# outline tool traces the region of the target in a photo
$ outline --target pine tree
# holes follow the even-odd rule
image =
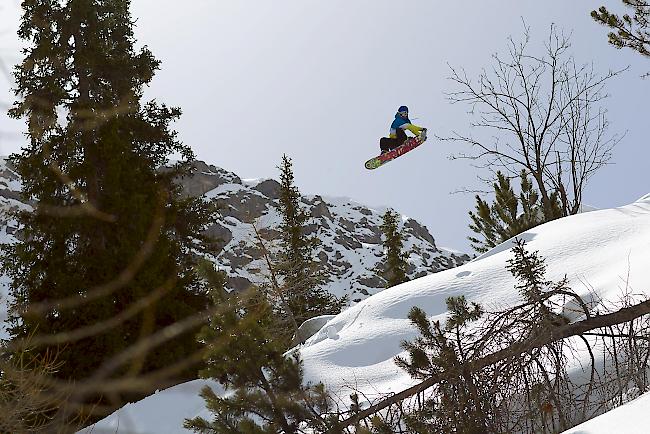
[[[301,194],[295,185],[291,159],[283,154],[280,170],[279,210],[282,217],[282,222],[279,228],[281,236],[281,248],[277,273],[283,278],[282,285],[284,289],[285,303],[289,310],[295,321],[299,325],[306,320],[321,315],[339,313],[346,300],[337,298],[322,288],[324,276],[314,259],[314,252],[319,243],[318,237],[307,235],[307,224],[309,217],[300,205]]]
[[[419,332],[418,337],[401,345],[408,355],[395,357],[395,362],[415,380],[435,379],[435,383],[405,418],[409,433],[461,433],[512,432],[514,427],[527,426],[529,432],[553,432],[567,428],[567,422],[575,416],[572,397],[578,392],[566,371],[568,346],[561,340],[550,340],[542,346],[538,342],[553,333],[553,328],[568,324],[568,319],[557,313],[563,310],[567,297],[574,297],[585,313],[589,311],[586,305],[567,285],[566,277],[557,283],[547,280],[545,260],[535,251],[528,251],[524,240],[516,239],[507,268],[517,281],[515,287],[523,298],[522,302],[497,311],[487,312],[478,303],[469,303],[464,296],[450,297],[446,300],[448,313],[444,325],[439,321],[431,321],[422,309],[413,306],[408,317]],[[501,360],[481,366],[481,362],[499,353]],[[519,346],[525,342],[537,344],[529,351],[521,352]]]
[[[399,214],[389,208],[383,216],[383,222],[380,228],[384,235],[383,240],[384,254],[385,258],[383,275],[386,280],[386,286],[387,288],[409,281],[407,274],[408,266],[407,258],[409,253],[403,251],[403,236],[399,229],[398,224]]]
[[[546,266],[544,258],[536,251],[531,252],[527,250],[525,241],[520,239],[515,239],[512,251],[514,257],[508,260],[507,270],[516,278],[518,282],[515,287],[520,293],[526,302],[536,307],[535,308],[532,315],[540,326],[557,325],[566,323],[566,318],[552,312],[545,297],[546,293],[566,287],[566,278],[556,283],[551,281],[546,278]],[[533,333],[536,331],[532,322],[529,332]]]
[[[491,397],[488,379],[476,374],[470,374],[462,368],[469,360],[462,347],[462,331],[471,322],[480,318],[483,313],[482,307],[475,303],[469,306],[464,296],[447,298],[447,307],[451,313],[444,327],[438,321],[432,322],[428,320],[426,313],[417,307],[413,307],[407,316],[420,332],[420,336],[411,342],[404,341],[401,347],[409,353],[407,358],[399,356],[395,358],[396,365],[408,372],[413,379],[421,380],[434,375],[444,374],[444,379],[439,382],[435,395],[425,400],[420,407],[405,417],[409,432],[420,434],[435,432],[479,433],[494,432],[490,425]],[[454,333],[457,339],[450,338],[449,333]]]
[[[477,252],[485,252],[491,248],[523,232],[551,219],[560,217],[561,213],[556,194],[551,194],[551,203],[556,205],[545,211],[539,197],[525,171],[522,171],[520,175],[521,188],[518,196],[514,191],[509,180],[502,172],[497,172],[497,179],[493,186],[495,194],[495,202],[491,205],[476,195],[476,212],[469,212],[472,222],[469,226],[473,232],[482,235],[483,239],[469,236],[472,246]]]
[[[184,427],[203,434],[234,433],[250,434],[282,432],[288,434],[303,432],[301,428],[321,429],[313,432],[324,432],[328,422],[319,415],[331,412],[331,402],[322,384],[312,385],[303,385],[302,367],[297,353],[285,354],[287,348],[275,332],[280,320],[274,313],[263,292],[254,287],[239,293],[227,293],[223,288],[224,276],[206,264],[203,268],[206,278],[211,282],[214,305],[218,307],[217,312],[211,317],[209,326],[205,326],[199,336],[199,341],[206,345],[206,368],[200,372],[201,377],[214,379],[233,393],[219,397],[209,386],[204,387],[201,394],[214,417],[209,421],[200,417],[185,420]]]
[[[104,324],[110,325],[74,338],[40,345],[29,352],[35,361],[54,351],[62,364],[55,374],[58,379],[80,381],[89,377],[105,361],[162,328],[203,310],[208,302],[193,271],[196,242],[213,217],[213,210],[200,199],[182,198],[174,179],[189,174],[193,151],[178,141],[169,124],[181,115],[180,110],[153,102],[141,103],[143,87],[149,83],[160,64],[146,47],[136,52],[129,0],[31,0],[23,2],[24,12],[18,35],[27,42],[24,61],[15,70],[17,100],[9,115],[27,119],[29,142],[22,152],[10,157],[23,181],[22,194],[25,200],[36,203],[34,211],[18,213],[23,242],[3,249],[2,267],[11,279],[10,334],[16,345],[29,336],[54,337]],[[133,359],[114,372],[113,376],[136,375],[172,366],[200,348],[186,334]],[[186,368],[169,381],[179,381],[192,377],[193,369]],[[169,166],[169,156],[180,157],[180,162]],[[131,399],[146,394],[150,390],[137,390]],[[120,405],[117,392],[110,403]],[[38,304],[42,310],[29,309]]]
[[[632,10],[632,14],[626,14],[620,15],[610,12],[605,6],[601,6],[598,10],[591,11],[591,15],[594,20],[614,30],[608,34],[609,43],[618,48],[628,47],[646,57],[650,57],[650,2],[642,0],[622,0],[627,7]]]

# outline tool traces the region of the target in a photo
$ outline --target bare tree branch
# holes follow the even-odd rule
[[[558,197],[563,215],[575,214],[579,211],[582,200],[582,193],[589,178],[611,158],[611,151],[621,138],[609,135],[606,111],[601,105],[606,96],[605,84],[624,71],[610,71],[602,75],[597,74],[591,64],[578,65],[568,53],[570,38],[551,26],[543,57],[530,54],[530,30],[525,26],[523,41],[517,42],[510,37],[506,56],[494,55],[492,68],[481,72],[475,80],[470,79],[465,70],[452,67],[449,79],[461,89],[447,94],[450,102],[468,104],[471,108],[469,112],[473,119],[469,126],[481,134],[477,137],[455,132],[445,139],[469,144],[474,150],[473,154],[459,154],[454,157],[484,161],[484,167],[494,174],[499,170],[508,176],[517,176],[523,169],[533,177],[545,209],[549,209],[555,193]],[[486,132],[492,132],[493,136],[485,137]]]

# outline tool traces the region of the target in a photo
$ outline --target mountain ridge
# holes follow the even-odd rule
[[[194,170],[193,175],[178,180],[185,195],[200,196],[216,201],[222,215],[217,223],[208,228],[207,233],[218,240],[216,254],[211,258],[227,275],[227,287],[232,290],[243,290],[249,286],[262,284],[268,271],[254,226],[261,235],[266,248],[273,250],[277,248],[279,233],[277,229],[281,219],[277,206],[280,184],[272,178],[244,179],[225,169],[198,160],[193,162]],[[386,281],[379,275],[382,269],[381,212],[349,199],[317,195],[302,195],[301,203],[311,217],[306,231],[322,241],[316,252],[316,258],[329,276],[323,286],[338,297],[348,295],[351,303],[356,303],[367,297],[384,289]],[[410,217],[402,216],[405,250],[409,255],[408,276],[412,279],[458,266],[471,260],[469,255],[437,247],[434,238],[425,226]],[[0,207],[4,212],[0,219],[0,234],[6,243],[17,239],[19,229],[16,223],[5,211],[30,208],[35,204],[24,202],[20,195],[21,180],[6,157],[0,157]]]
[[[260,283],[254,274],[264,273],[266,265],[257,252],[259,245],[253,226],[254,224],[272,249],[277,245],[279,234],[276,229],[282,219],[277,208],[280,184],[272,178],[244,179],[229,171],[203,162],[195,162],[195,175],[180,181],[188,194],[201,194],[210,199],[214,199],[220,207],[223,219],[209,229],[210,234],[222,239],[216,262],[228,273],[229,285],[234,289],[243,289],[249,285]],[[313,194],[301,196],[301,203],[310,217],[306,233],[317,237],[322,241],[315,254],[329,276],[324,286],[336,296],[349,295],[351,302],[357,302],[385,288],[385,280],[377,275],[381,270],[382,244],[380,227],[383,213],[348,198]],[[415,278],[454,267],[470,261],[469,255],[437,247],[434,238],[425,226],[410,217],[402,216],[405,239],[405,251],[409,253],[409,278]]]

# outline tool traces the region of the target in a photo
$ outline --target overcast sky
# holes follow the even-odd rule
[[[183,108],[183,117],[175,126],[182,140],[194,149],[198,158],[234,172],[244,178],[277,177],[277,167],[284,152],[293,159],[297,184],[302,193],[350,197],[366,205],[391,207],[427,225],[439,245],[469,251],[468,211],[475,205],[472,194],[451,194],[459,189],[480,187],[478,172],[464,161],[448,160],[451,154],[470,150],[463,145],[429,139],[422,147],[376,171],[365,170],[363,162],[378,152],[378,139],[386,134],[398,105],[409,105],[413,122],[440,136],[470,132],[466,106],[451,105],[444,94],[457,89],[448,79],[449,65],[465,68],[470,77],[476,77],[482,68],[491,66],[491,54],[505,51],[508,36],[522,37],[522,18],[530,27],[534,44],[541,44],[553,22],[566,32],[572,32],[572,51],[579,63],[592,62],[599,72],[631,66],[628,72],[608,84],[611,98],[606,101],[612,132],[626,134],[614,152],[611,165],[601,170],[586,188],[584,202],[600,208],[620,207],[650,192],[647,171],[650,162],[649,123],[650,79],[642,80],[639,76],[650,69],[650,61],[632,52],[616,50],[605,42],[607,30],[593,21],[588,13],[602,4],[622,11],[621,0],[577,1],[555,0],[458,0],[443,2],[428,0],[256,0],[132,0],[132,12],[137,21],[136,36],[140,45],[147,45],[163,64],[145,96]],[[15,34],[20,15],[19,0],[0,0],[0,57],[7,66],[20,61],[19,42]],[[23,123],[9,120],[4,113],[12,97],[9,83],[0,69],[0,155],[18,151],[23,143]]]

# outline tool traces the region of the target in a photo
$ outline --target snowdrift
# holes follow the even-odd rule
[[[446,313],[446,297],[464,295],[470,301],[481,303],[488,309],[500,308],[520,301],[518,292],[514,288],[515,280],[506,269],[512,243],[506,242],[463,266],[434,274],[385,290],[366,299],[333,318],[300,348],[307,381],[322,382],[335,394],[345,401],[350,393],[355,390],[371,399],[390,392],[397,392],[416,383],[394,365],[393,358],[401,353],[400,342],[413,339],[417,334],[406,317],[412,306],[419,306],[434,320],[444,320]],[[566,276],[572,289],[586,298],[592,291],[603,299],[616,301],[625,290],[639,295],[650,293],[650,274],[646,271],[650,260],[650,194],[629,205],[567,217],[535,228],[520,236],[527,241],[529,250],[537,250],[546,260],[548,278],[556,282]],[[145,399],[139,403],[123,408],[98,424],[92,432],[149,433],[185,432],[181,427],[183,419],[206,413],[197,395],[185,394],[177,400],[168,399],[168,393],[177,393],[176,387]],[[140,418],[126,430],[118,429],[117,421],[128,411],[132,416],[137,408],[154,408],[165,417],[165,426],[150,418]],[[645,405],[635,405],[627,409],[643,408]],[[640,402],[650,402],[646,396]]]

